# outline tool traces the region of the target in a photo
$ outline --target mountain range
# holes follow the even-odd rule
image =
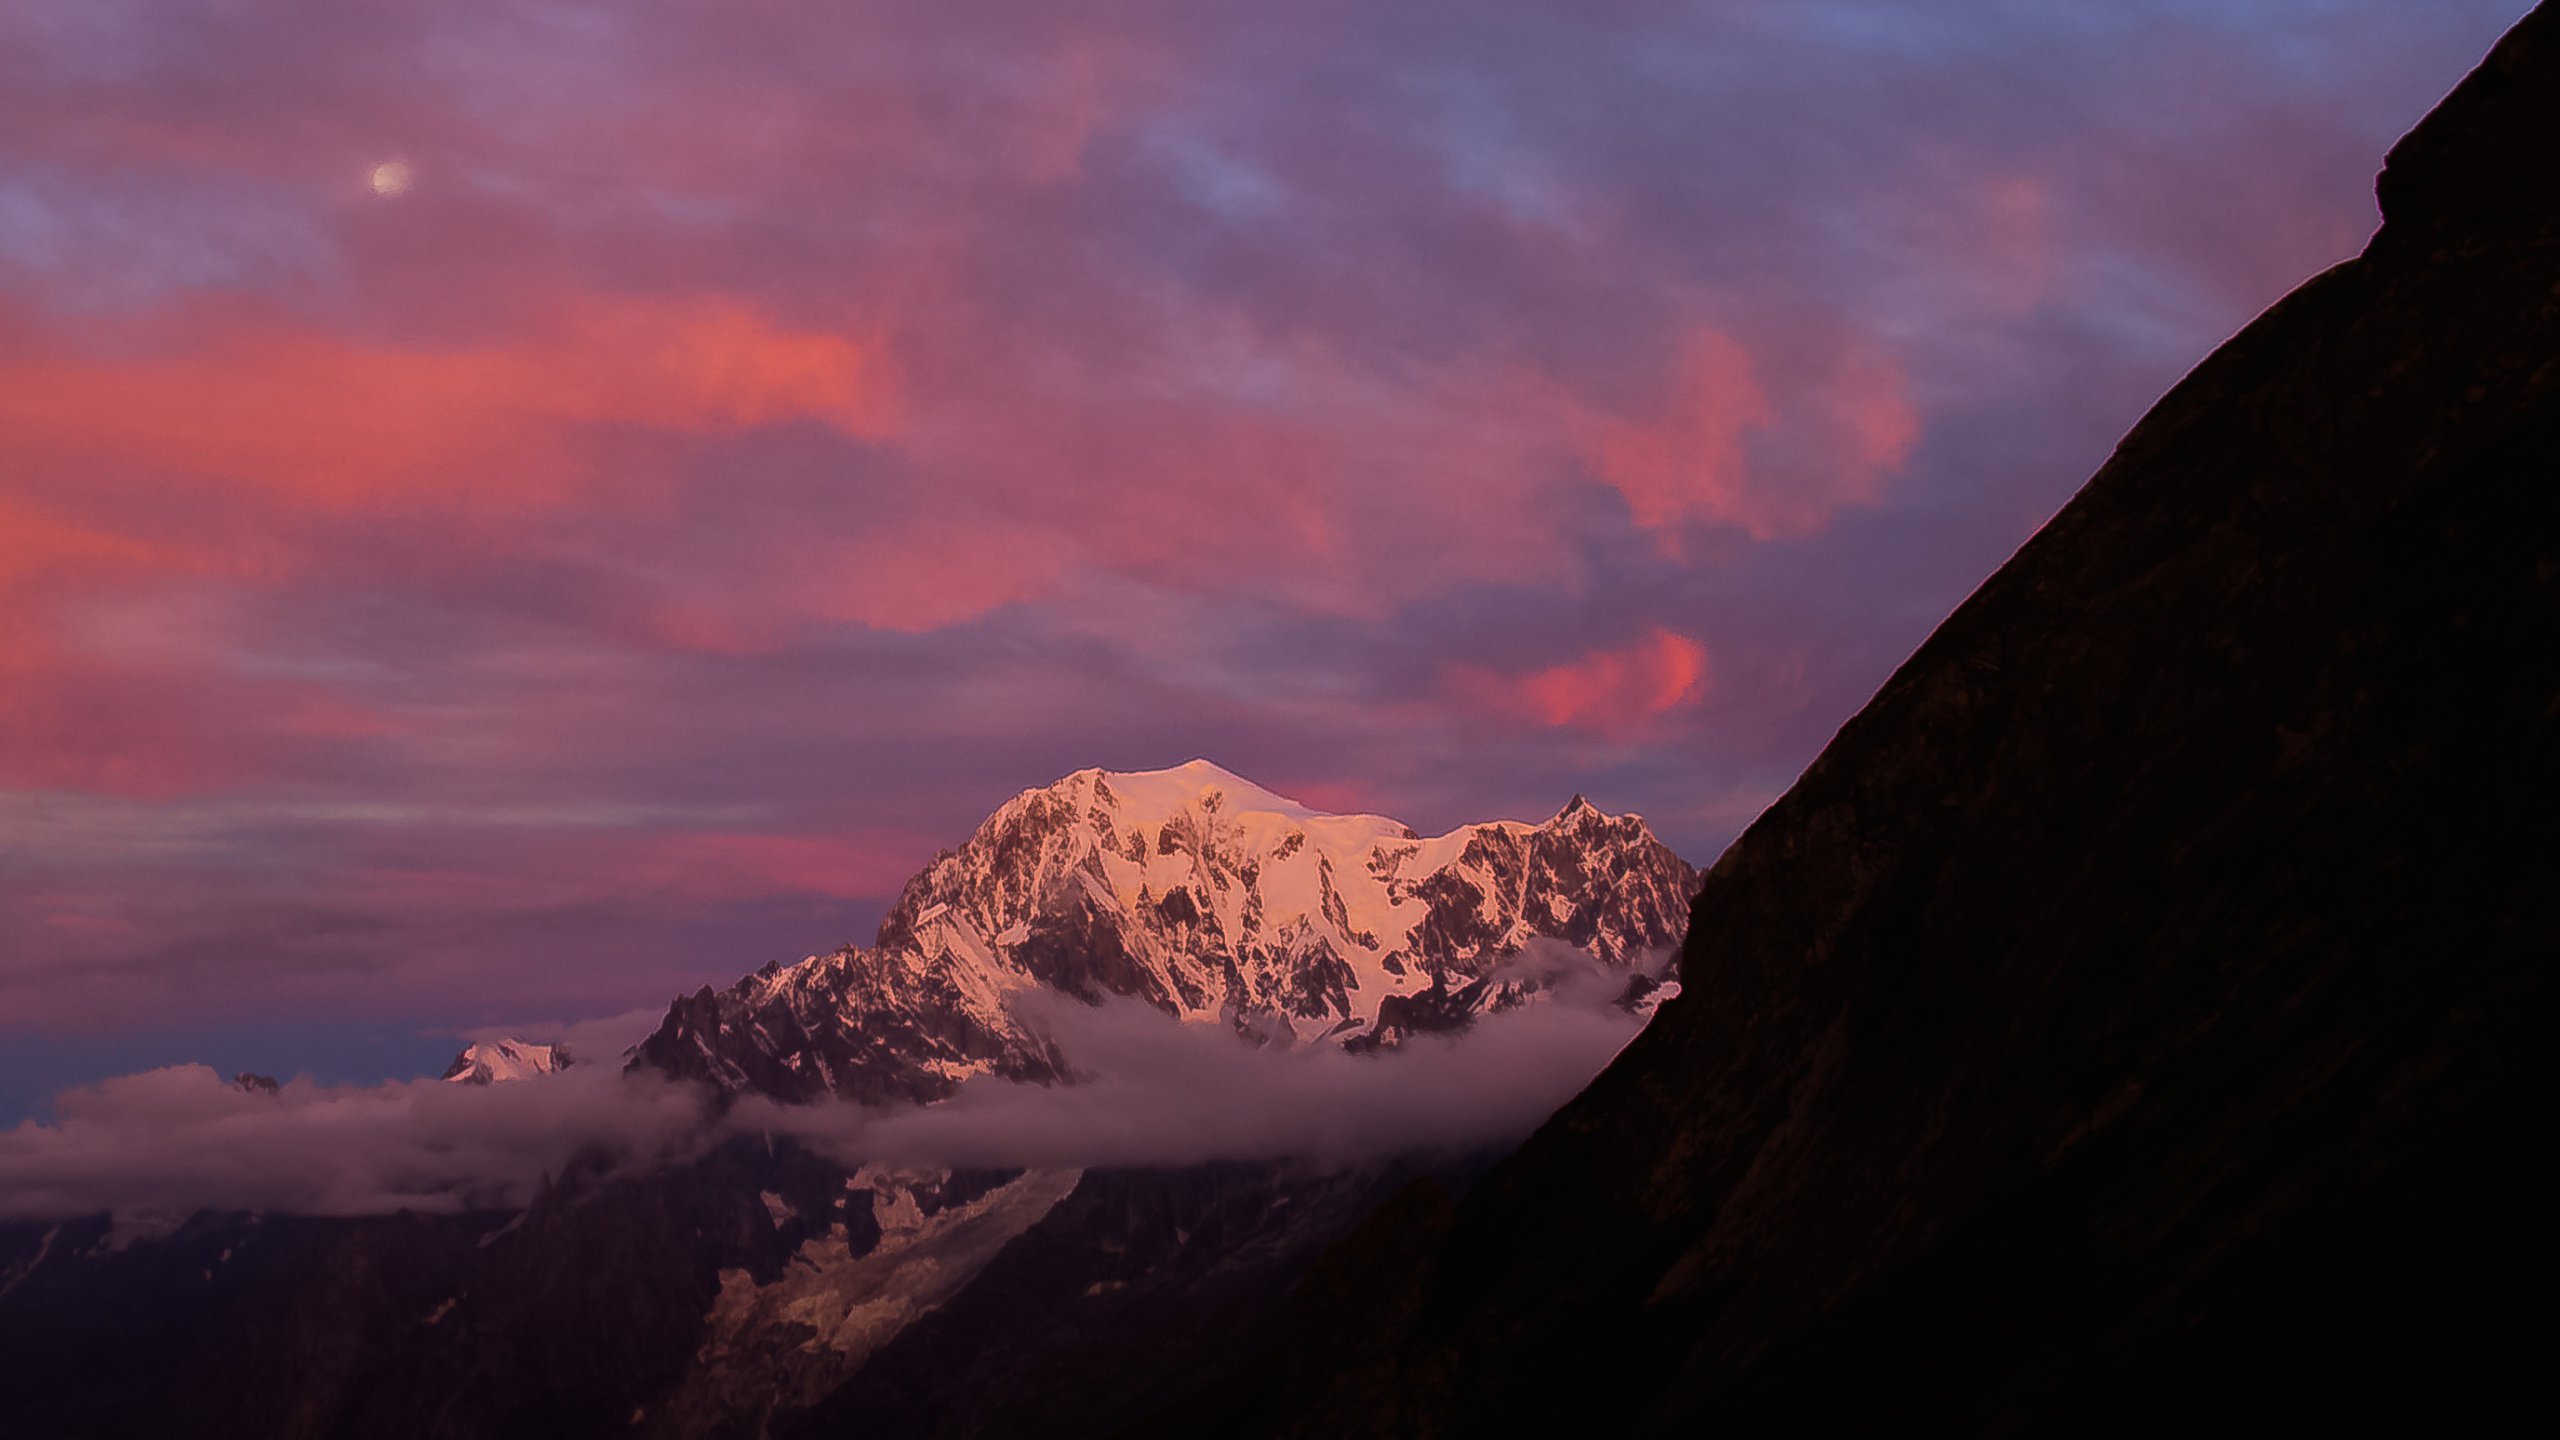
[[[873,1164],[766,1128],[675,1164],[635,1169],[603,1154],[549,1177],[525,1208],[338,1219],[205,1211],[162,1235],[105,1214],[0,1226],[0,1351],[29,1361],[0,1382],[0,1431],[162,1435],[182,1415],[188,1433],[244,1436],[767,1435],[853,1418],[867,1433],[958,1434],[1096,1434],[1140,1419],[1274,1341],[1284,1297],[1311,1259],[1417,1174],[1462,1183],[1491,1157],[1463,1150],[1148,1166],[961,1169]],[[622,1064],[628,1083],[699,1085],[715,1103],[854,1104],[881,1115],[948,1100],[965,1084],[1071,1088],[1124,1057],[1073,1053],[1041,1018],[1044,1005],[1141,1006],[1238,1053],[1330,1050],[1394,1083],[1398,1052],[1425,1034],[1464,1047],[1477,1023],[1575,995],[1635,1026],[1678,988],[1663,975],[1684,934],[1697,873],[1632,816],[1609,816],[1577,797],[1544,822],[1488,821],[1427,838],[1384,816],[1323,814],[1199,760],[1153,772],[1082,771],[1017,796],[906,884],[870,946],[846,946],[681,997]],[[471,1042],[441,1076],[455,1087],[556,1087],[598,1063],[557,1043],[510,1037]],[[244,1076],[241,1091],[282,1104],[276,1081]]]
[[[631,1062],[733,1092],[791,1100],[934,1101],[975,1075],[1044,1083],[1066,1078],[1075,1063],[1017,1015],[1013,1001],[1035,991],[1085,1001],[1129,997],[1187,1021],[1225,1025],[1265,1043],[1389,1046],[1418,1031],[1447,1031],[1536,997],[1543,980],[1504,964],[1540,943],[1572,948],[1622,976],[1628,1005],[1650,1004],[1685,928],[1698,873],[1653,836],[1638,816],[1607,816],[1579,796],[1546,822],[1488,821],[1427,838],[1384,816],[1321,814],[1199,759],[1167,770],[1123,774],[1090,768],[1015,797],[905,885],[871,946],[816,955],[677,1000]]]

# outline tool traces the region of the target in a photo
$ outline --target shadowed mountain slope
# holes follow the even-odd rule
[[[2551,1285],[2537,1151],[2547,978],[2560,928],[2560,165],[2560,11],[2546,4],[2393,153],[2378,185],[2387,223],[2363,255],[2313,280],[2244,330],[2162,400],[2077,498],[1948,620],[1704,880],[1682,962],[1685,990],[1599,1080],[1461,1202],[1411,1188],[1318,1267],[1275,1356],[1160,1422],[1169,1433],[1482,1436],[1569,1417],[1577,1434],[1899,1425],[1926,1431],[2096,1431],[2156,1424],[2483,1419],[2526,1398]]]

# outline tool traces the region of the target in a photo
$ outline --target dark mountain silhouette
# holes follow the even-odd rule
[[[2476,1423],[2529,1404],[2551,1279],[2539,1169],[2541,1037],[2560,906],[2560,11],[2544,5],[2391,154],[2378,186],[2386,222],[2362,256],[2314,279],[2231,340],[2157,405],[2077,498],[1949,619],[1705,878],[1682,961],[1683,992],[1604,1075],[1461,1201],[1415,1186],[1318,1266],[1276,1355],[1159,1423],[1164,1433],[1421,1436],[1722,1430],[2075,1431],[2261,1423]]]

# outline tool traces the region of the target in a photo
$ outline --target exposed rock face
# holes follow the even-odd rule
[[[1073,1170],[963,1174],[940,1171],[903,1174],[870,1169],[846,1178],[833,1223],[821,1215],[778,1275],[760,1275],[744,1267],[723,1269],[699,1349],[681,1381],[663,1395],[648,1398],[632,1434],[669,1440],[761,1435],[805,1411],[914,1325],[968,1293],[993,1260],[1079,1188],[1081,1173]],[[774,1195],[768,1201],[779,1224],[794,1216],[785,1197]]]
[[[1273,1038],[1389,1045],[1413,1030],[1461,1028],[1479,1014],[1530,998],[1539,981],[1500,968],[1538,940],[1561,942],[1649,982],[1683,935],[1697,872],[1653,837],[1639,816],[1606,816],[1580,797],[1543,824],[1489,821],[1428,839],[1385,817],[1317,813],[1200,760],[1168,770],[1130,774],[1085,770],[1015,798],[906,885],[873,945],[768,967],[728,988],[680,998],[633,1062],[715,1085],[797,1101],[832,1095],[866,1101],[939,1099],[973,1074],[1043,1082],[1065,1075],[1072,1060],[1012,1011],[1012,999],[1035,988],[1085,1001],[1130,996],[1188,1020],[1222,1023]]]
[[[2537,1169],[2548,980],[2560,934],[2560,142],[2560,12],[2545,5],[2392,156],[2380,187],[2387,223],[2363,256],[2321,276],[2253,323],[2167,396],[2066,510],[1953,615],[1705,879],[1681,967],[1685,990],[1599,1080],[1462,1201],[1415,1189],[1335,1252],[1305,1288],[1290,1342],[1263,1366],[1165,1420],[1167,1433],[1490,1436],[1569,1416],[1572,1433],[2106,1430],[2264,1421],[2468,1428],[2539,1398],[2538,1308],[2551,1280]]]
[[[1416,1172],[1407,1164],[1340,1167],[1238,1164],[1089,1172],[1070,1196],[1008,1248],[950,1303],[902,1332],[824,1402],[773,1432],[782,1440],[858,1435],[871,1440],[1002,1440],[1025,1435],[1061,1440],[1110,1435],[1254,1354],[1277,1336],[1285,1296],[1308,1261],[1402,1188]],[[1462,1183],[1483,1165],[1470,1159],[1439,1172],[1433,1184]]]

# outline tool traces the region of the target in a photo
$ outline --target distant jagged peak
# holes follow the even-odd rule
[[[535,1043],[514,1038],[478,1041],[464,1047],[441,1077],[447,1083],[481,1085],[530,1079],[555,1073],[572,1065],[573,1061],[567,1045]]]
[[[880,928],[875,948],[937,947],[958,927],[963,949],[990,941],[1080,893],[1107,909],[1144,911],[1183,891],[1177,904],[1215,912],[1214,928],[1231,941],[1257,926],[1248,909],[1277,923],[1313,905],[1347,940],[1407,930],[1413,920],[1361,904],[1363,891],[1390,908],[1400,907],[1410,887],[1464,859],[1486,860],[1486,846],[1509,851],[1539,836],[1571,836],[1573,845],[1636,846],[1658,852],[1662,868],[1682,868],[1636,816],[1608,816],[1580,796],[1544,823],[1498,820],[1470,823],[1429,838],[1398,819],[1372,813],[1330,814],[1279,794],[1204,758],[1146,772],[1080,769],[1050,784],[1022,791],[991,814],[959,849],[943,852],[908,882]],[[1271,904],[1247,903],[1258,877]]]
[[[1371,812],[1331,813],[1283,795],[1202,757],[1156,770],[1117,771],[1087,766],[1048,784],[1021,791],[988,817],[968,843],[974,846],[1040,826],[1073,828],[1079,822],[1104,843],[1123,839],[1132,830],[1156,838],[1167,825],[1196,825],[1204,819],[1244,840],[1286,844],[1291,833],[1337,855],[1412,844],[1455,853],[1474,835],[1485,830],[1538,831],[1597,822],[1643,824],[1641,815],[1607,813],[1580,794],[1545,822],[1503,819],[1467,823],[1438,836],[1426,836],[1399,819]]]
[[[934,1099],[975,1073],[1041,1081],[1064,1073],[1055,1046],[1013,1012],[1013,997],[1040,990],[1091,1003],[1112,995],[1134,998],[1183,1020],[1231,1025],[1241,1031],[1378,1045],[1421,1030],[1464,1028],[1476,1015],[1529,998],[1539,985],[1498,970],[1526,948],[1556,941],[1648,982],[1685,932],[1697,873],[1632,815],[1608,816],[1580,796],[1546,821],[1485,820],[1430,838],[1385,815],[1324,813],[1201,758],[1156,771],[1084,769],[1013,796],[956,849],[943,851],[903,886],[871,945],[764,967],[728,989],[680,998],[633,1063],[786,1098]]]

